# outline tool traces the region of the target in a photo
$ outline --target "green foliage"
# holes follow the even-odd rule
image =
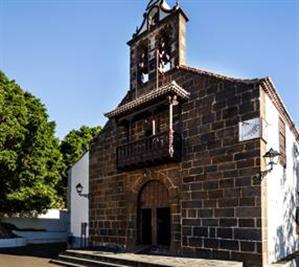
[[[65,166],[66,164],[66,171],[83,156],[84,153],[90,149],[90,146],[92,141],[96,135],[98,135],[102,128],[98,127],[93,127],[83,126],[78,130],[73,130],[68,134],[65,137],[61,144],[61,151],[63,155]],[[64,176],[67,176],[66,172]]]
[[[60,146],[60,150],[63,156],[63,161],[65,165],[65,169],[62,174],[62,178],[56,187],[59,195],[63,196],[65,203],[66,201],[67,191],[68,171],[83,155],[83,154],[89,150],[92,141],[96,135],[98,135],[101,130],[101,127],[93,127],[83,126],[78,130],[73,130],[68,133],[64,138]]]
[[[57,194],[57,186],[61,179],[61,174],[65,169],[62,155],[60,151],[60,146],[59,141],[55,136],[55,123],[49,121],[47,111],[40,100],[23,90],[14,82],[14,81],[10,81],[0,70],[0,179],[2,187],[0,191],[0,213],[31,212],[42,212],[47,209],[53,207],[58,207],[63,205],[63,198]]]
[[[72,130],[64,139],[61,143],[55,136],[55,122],[49,122],[47,111],[42,103],[38,99],[22,89],[13,81],[10,81],[0,70],[0,181],[2,187],[0,191],[0,213],[40,213],[49,208],[56,207],[63,207],[66,199],[67,175],[67,170],[76,162],[81,158],[85,151],[89,150],[91,142],[96,135],[101,131],[100,127],[91,128],[83,125],[79,130]]]

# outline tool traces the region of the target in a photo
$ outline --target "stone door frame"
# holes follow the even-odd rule
[[[138,208],[139,194],[146,184],[152,181],[158,181],[164,185],[168,192],[169,204],[171,215],[171,223],[173,221],[174,214],[178,214],[178,208],[180,208],[180,200],[178,188],[167,175],[160,171],[151,171],[147,169],[138,177],[128,193],[128,218],[127,241],[127,247],[134,247],[138,245],[138,241],[137,216]],[[175,235],[171,226],[171,232],[170,251],[173,251],[177,252],[178,248],[174,241]]]

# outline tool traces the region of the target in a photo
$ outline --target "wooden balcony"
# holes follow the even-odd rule
[[[117,168],[120,170],[130,170],[171,162],[177,162],[181,160],[182,141],[179,133],[173,133],[173,141],[171,146],[170,142],[170,136],[169,132],[165,132],[157,135],[152,136],[133,142],[117,147]],[[171,154],[171,149],[174,152]]]

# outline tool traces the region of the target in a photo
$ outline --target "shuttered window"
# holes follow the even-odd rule
[[[286,128],[285,123],[281,117],[279,119],[279,151],[281,155],[280,158],[280,164],[284,167],[286,167],[286,161],[287,163],[286,156]]]

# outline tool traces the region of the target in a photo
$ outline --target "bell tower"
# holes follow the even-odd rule
[[[185,64],[186,54],[186,25],[188,18],[179,5],[177,0],[175,7],[170,7],[165,0],[151,0],[146,8],[141,26],[137,28],[131,39],[128,43],[130,47],[130,89],[136,92],[136,98],[138,95],[138,89],[141,88],[149,82],[157,80],[160,74],[164,74],[177,66]]]

